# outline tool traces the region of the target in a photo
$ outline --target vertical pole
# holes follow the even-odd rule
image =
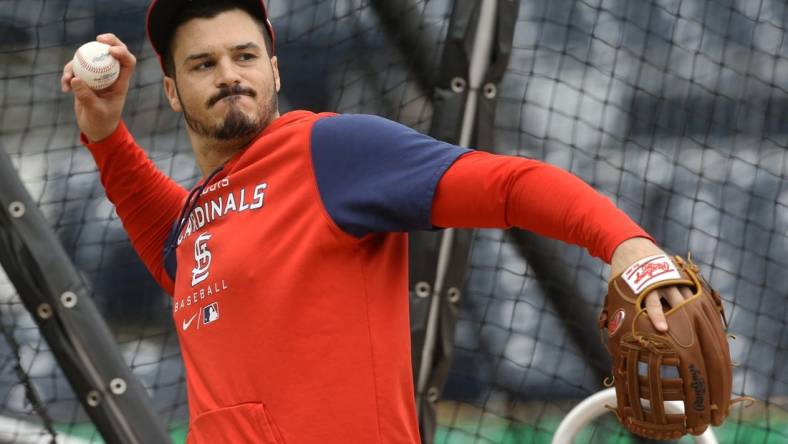
[[[460,146],[469,147],[472,138],[481,85],[490,63],[496,19],[497,0],[482,0],[477,31],[472,50],[468,78],[469,93],[466,100],[460,139]],[[438,317],[443,289],[454,238],[455,230],[450,228],[443,231],[440,247],[435,282],[432,293],[425,339],[418,376],[416,391],[417,395],[417,404],[420,414],[421,399],[424,394],[430,374],[429,370],[432,366],[438,326]]]
[[[497,85],[505,71],[511,52],[514,27],[519,9],[519,0],[454,0],[449,26],[436,76],[432,97],[433,111],[430,135],[440,140],[464,146],[482,146],[491,144],[495,110]],[[410,232],[410,313],[413,369],[420,433],[424,444],[433,443],[437,426],[437,403],[449,374],[453,354],[455,330],[474,232],[470,230],[450,230],[441,233],[427,232]]]

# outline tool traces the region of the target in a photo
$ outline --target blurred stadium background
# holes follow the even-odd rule
[[[735,341],[731,342],[733,358],[740,364],[734,373],[734,392],[759,399],[750,409],[734,408],[728,422],[717,431],[721,443],[788,443],[788,258],[788,35],[788,2],[779,0],[521,0],[511,58],[499,88],[493,145],[497,152],[546,160],[577,174],[609,197],[654,235],[667,250],[681,254],[690,251],[713,285],[722,292]],[[187,417],[184,376],[176,336],[170,321],[169,299],[158,289],[132,251],[116,214],[106,199],[90,156],[79,144],[71,97],[59,91],[61,68],[80,44],[104,32],[117,33],[140,59],[125,110],[125,121],[159,167],[188,188],[199,178],[180,117],[169,110],[162,93],[160,69],[143,34],[147,0],[0,0],[0,143],[11,157],[24,183],[88,282],[130,368],[142,381],[176,442],[183,442]],[[580,249],[515,231],[479,230],[475,236],[455,338],[455,356],[439,407],[437,443],[545,443],[569,408],[599,389],[606,372],[600,364],[595,318],[605,292],[606,266]],[[280,108],[379,114],[427,133],[433,110],[429,79],[437,71],[453,0],[406,0],[422,47],[417,57],[397,50],[397,30],[384,25],[373,0],[269,0],[283,80]],[[0,442],[46,442],[52,435],[41,430],[48,424],[61,436],[101,442],[16,293],[0,270],[0,319],[6,341],[0,341]],[[635,442],[609,418],[598,420],[577,442]],[[19,364],[42,399],[46,416],[33,410],[15,368]]]

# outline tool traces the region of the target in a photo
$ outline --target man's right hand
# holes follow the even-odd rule
[[[118,60],[121,68],[117,81],[105,89],[94,91],[74,75],[71,61],[65,65],[61,79],[61,86],[63,93],[73,91],[77,124],[84,135],[92,142],[97,142],[106,138],[112,134],[120,123],[121,115],[127,95],[130,81],[136,63],[136,59],[123,42],[113,34],[102,34],[97,37],[97,41],[110,45],[110,54]]]

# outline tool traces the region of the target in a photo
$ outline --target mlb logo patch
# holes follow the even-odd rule
[[[206,325],[211,323],[219,319],[218,301],[207,306],[203,307],[203,323]]]

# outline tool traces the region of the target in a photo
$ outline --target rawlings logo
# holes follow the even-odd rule
[[[662,273],[670,270],[670,265],[666,262],[657,263],[655,262],[651,262],[643,265],[636,275],[634,280],[636,284],[641,284],[645,278],[650,279]]]
[[[681,276],[672,261],[665,255],[656,255],[641,259],[630,266],[622,275],[623,279],[637,296],[643,290],[657,283],[665,281],[681,279]]]
[[[622,309],[618,309],[611,317],[608,323],[608,332],[609,336],[613,336],[618,330],[622,324],[625,317],[625,311]]]
[[[694,390],[695,394],[695,398],[693,405],[694,410],[699,411],[705,411],[705,380],[701,377],[700,370],[695,367],[694,365],[690,364],[689,369],[692,379],[690,386]]]

